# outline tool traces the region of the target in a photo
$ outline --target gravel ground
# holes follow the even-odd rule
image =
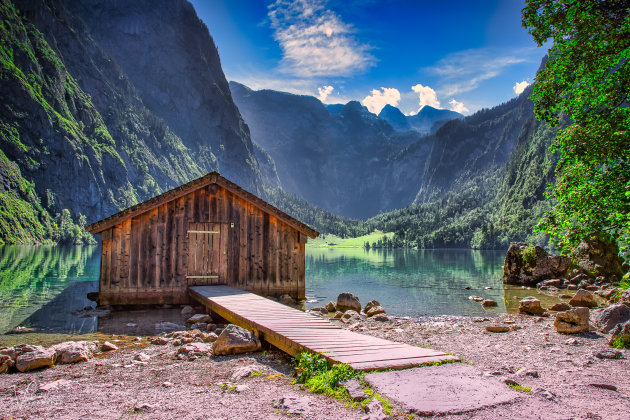
[[[344,403],[305,391],[292,384],[290,359],[280,351],[270,350],[239,356],[201,357],[193,361],[177,360],[175,347],[151,345],[142,340],[109,355],[74,365],[64,365],[29,373],[0,375],[0,418],[48,418],[77,419],[81,418],[214,419],[270,419],[297,415],[310,419],[363,418],[367,415],[358,408],[347,408]],[[596,355],[603,350],[609,350],[607,336],[596,332],[568,336],[555,333],[553,319],[511,314],[504,314],[489,318],[453,317],[434,317],[418,319],[393,318],[391,322],[366,321],[344,326],[359,332],[410,344],[424,346],[453,353],[483,374],[513,381],[531,390],[512,403],[440,418],[451,419],[485,418],[492,419],[626,419],[630,410],[630,351],[624,350],[620,359],[600,359]],[[484,326],[495,324],[506,325],[515,329],[505,333],[488,333]],[[232,376],[244,366],[251,366],[254,375],[240,379]],[[394,404],[397,419],[413,417],[402,407]],[[133,361],[138,352],[151,356],[146,362]],[[284,398],[285,404],[277,403]]]

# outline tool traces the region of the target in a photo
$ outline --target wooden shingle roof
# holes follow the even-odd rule
[[[128,208],[104,219],[86,226],[86,230],[93,234],[97,234],[118,224],[123,221],[143,213],[170,201],[177,199],[191,192],[211,184],[215,184],[224,188],[244,200],[254,205],[264,212],[274,216],[280,220],[312,238],[319,236],[319,233],[305,224],[285,213],[234,183],[228,180],[215,171],[149,199],[143,202]]]

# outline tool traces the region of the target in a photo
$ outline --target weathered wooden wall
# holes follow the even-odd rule
[[[187,285],[224,284],[263,295],[275,296],[287,293],[296,298],[303,298],[305,290],[305,238],[297,230],[222,187],[212,184],[154,208],[101,232],[102,250],[99,304],[188,303]],[[212,276],[187,278],[189,242],[187,235],[191,225],[196,229],[200,229],[200,223],[206,223],[207,228],[220,233],[207,246],[213,248],[212,257],[220,255],[220,268],[212,270]],[[198,253],[200,261],[211,254],[198,247],[193,251]]]

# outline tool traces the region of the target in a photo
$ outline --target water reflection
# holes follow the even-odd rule
[[[454,249],[442,250],[393,250],[377,249],[367,250],[359,248],[347,249],[333,248],[329,249],[313,248],[306,251],[306,295],[311,298],[306,307],[318,306],[335,299],[340,292],[349,291],[355,293],[363,303],[376,298],[391,314],[413,316],[450,314],[455,315],[482,315],[487,313],[479,304],[468,299],[469,295],[477,295],[496,300],[499,306],[493,311],[506,311],[501,280],[504,251],[479,251]]]
[[[98,247],[23,246],[6,246],[0,246],[0,333],[5,333],[17,326],[31,327],[40,330],[62,330],[66,332],[91,332],[95,330],[95,320],[86,319],[78,320],[70,320],[70,312],[91,304],[86,298],[87,291],[97,291],[100,261],[100,251]]]

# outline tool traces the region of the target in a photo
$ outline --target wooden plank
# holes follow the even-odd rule
[[[263,339],[291,355],[307,350],[321,353],[332,362],[348,363],[354,368],[361,370],[397,369],[415,366],[432,362],[458,359],[441,352],[363,335],[343,329],[325,319],[318,318],[250,293],[224,286],[192,287],[188,289],[191,296],[230,322],[251,330]]]

